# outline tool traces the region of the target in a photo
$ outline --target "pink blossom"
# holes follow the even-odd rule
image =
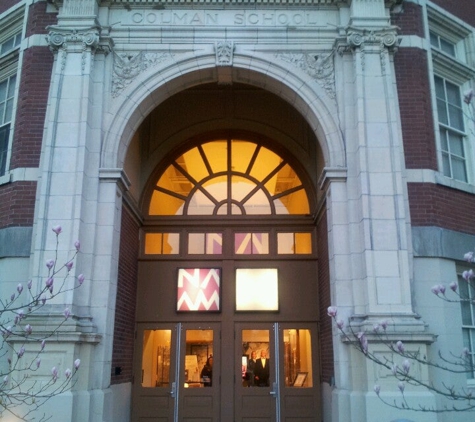
[[[440,292],[440,287],[439,285],[435,285],[431,288],[431,292],[435,294],[436,295],[438,295]]]
[[[388,321],[386,320],[384,320],[380,322],[380,326],[384,329],[382,330],[386,330],[388,325]]]
[[[29,280],[27,284],[28,289],[31,290],[32,286],[32,280]]]
[[[46,341],[44,338],[41,343],[41,351],[43,351],[45,347],[46,343]]]
[[[41,302],[43,306],[46,302],[46,300],[47,300],[45,295],[42,295],[41,298]]]
[[[26,335],[30,335],[31,334],[33,330],[31,325],[29,324],[27,324],[24,328],[24,330],[26,334]]]
[[[24,310],[22,309],[20,309],[17,314],[20,320],[24,318],[25,316]]]
[[[71,270],[73,266],[73,262],[71,261],[70,261],[65,264],[65,265],[68,271],[70,271]]]
[[[449,285],[450,289],[455,292],[457,291],[458,287],[458,286],[457,282],[451,282]]]
[[[17,353],[18,358],[20,358],[24,355],[25,351],[25,350],[24,346],[21,346],[21,347]]]
[[[80,274],[77,279],[78,279],[79,286],[80,285],[82,285],[85,279],[84,275],[82,274]]]
[[[16,296],[15,293],[13,293],[10,298],[12,302],[14,300]]]
[[[81,245],[79,240],[78,240],[76,241],[75,241],[74,245],[77,251],[81,250],[80,249],[80,247]]]
[[[331,318],[335,318],[337,314],[337,307],[331,306],[329,308],[328,306],[327,312],[328,316],[333,317]]]
[[[68,380],[71,376],[72,372],[69,368],[65,370],[65,375]]]
[[[17,290],[19,295],[22,293],[23,289],[23,286],[20,282],[17,286]]]
[[[440,284],[438,287],[439,287],[440,294],[441,292],[444,296],[446,289],[445,285]]]
[[[379,397],[380,391],[380,387],[379,385],[375,385],[374,387],[374,391]]]
[[[402,393],[403,393],[405,388],[405,384],[403,382],[399,382],[398,384],[398,388],[401,392]]]
[[[74,366],[76,370],[78,370],[80,366],[81,362],[80,359],[76,359],[74,362]]]
[[[51,371],[53,379],[53,383],[54,382],[57,380],[58,376],[58,369],[55,367],[53,367]]]
[[[54,233],[55,232],[56,235],[59,235],[62,231],[62,227],[60,225],[56,225],[58,226],[54,226],[52,229]]]
[[[360,343],[363,353],[365,353],[366,354],[368,350],[368,341],[366,336],[364,332],[360,332],[357,336],[360,341]]]
[[[475,274],[471,268],[470,270],[466,271],[465,270],[462,274],[462,276],[466,281],[470,281],[470,279],[474,278]]]
[[[37,370],[40,366],[41,364],[41,359],[39,358],[37,358],[36,363]]]
[[[338,329],[342,330],[344,326],[344,321],[342,320],[338,320],[336,323]]]
[[[380,331],[381,327],[382,326],[378,323],[379,324],[374,324],[373,327],[373,332],[377,333],[378,332]]]
[[[474,262],[474,252],[472,251],[468,252],[464,255],[464,260],[468,262]]]
[[[408,360],[404,360],[402,364],[402,367],[405,374],[409,374],[408,373],[410,369],[410,362]]]
[[[52,259],[50,259],[46,261],[46,265],[49,270],[50,270],[54,267],[55,261]]]
[[[66,320],[70,317],[71,313],[70,309],[69,308],[65,308],[64,313],[65,318]]]
[[[396,344],[397,349],[400,353],[404,353],[405,348],[403,343],[401,342],[403,341],[398,341]]]

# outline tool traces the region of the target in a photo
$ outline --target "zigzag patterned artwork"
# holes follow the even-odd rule
[[[187,269],[181,268],[178,272],[178,278],[177,311],[220,311],[220,279],[221,269],[217,268],[199,268]]]

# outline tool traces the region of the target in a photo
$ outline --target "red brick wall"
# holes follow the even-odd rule
[[[327,314],[327,308],[331,306],[330,285],[329,265],[328,244],[328,240],[327,217],[325,212],[317,226],[318,269],[319,300],[320,326],[320,342],[322,381],[329,383],[334,374],[333,342],[332,331],[332,320]]]
[[[0,3],[0,13],[2,13],[9,9],[11,7],[17,4],[18,2],[19,4],[21,0],[1,0]]]
[[[139,227],[137,223],[125,207],[122,211],[121,233],[117,295],[116,302],[115,326],[114,330],[111,384],[117,384],[132,381],[133,367],[134,336],[135,324],[136,292],[136,286],[138,267],[139,239]],[[121,375],[115,375],[115,367],[121,367]]]
[[[46,28],[47,26],[57,24],[57,13],[46,13],[46,8],[47,4],[45,1],[40,3],[35,3],[30,6],[27,25],[26,32],[26,38],[34,34],[47,34],[48,32]]]
[[[399,35],[414,35],[424,37],[423,14],[422,7],[413,3],[404,3],[402,11],[398,13],[393,14],[391,17],[392,24],[397,26],[399,29]]]
[[[6,184],[0,186],[0,227],[3,228],[17,226],[32,226],[36,193],[36,182],[25,181]]]
[[[402,132],[406,166],[409,170],[420,168],[437,170],[437,154],[435,141],[434,126],[429,83],[427,52],[414,48],[402,48],[395,54],[395,66],[397,86],[399,100]]]
[[[475,0],[431,0],[436,4],[462,20],[475,27]]]
[[[53,56],[47,47],[33,47],[24,52],[23,66],[21,72],[14,136],[12,147],[12,158],[10,164],[10,169],[22,167],[38,167],[40,157],[44,126],[53,62]]]
[[[410,213],[413,226],[434,226],[441,227],[456,231],[463,232],[475,235],[475,219],[474,215],[475,203],[475,195],[449,188],[444,186],[427,183],[408,183]]]

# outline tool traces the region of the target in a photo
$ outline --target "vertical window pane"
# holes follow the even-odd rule
[[[437,109],[439,122],[443,124],[448,125],[449,121],[448,122],[448,117],[446,104],[443,100],[439,99],[437,99]]]
[[[158,254],[173,255],[179,253],[179,233],[145,233],[145,254]]]
[[[202,387],[213,387],[213,366],[214,362],[213,353],[213,330],[186,330],[185,337],[186,341],[185,360],[184,364],[185,372],[185,388]]]
[[[284,349],[284,379],[286,387],[313,387],[311,336],[310,330],[304,329],[287,329],[283,331]]]
[[[450,126],[461,131],[464,131],[464,127],[463,116],[462,110],[458,107],[449,104],[448,108],[449,114]]]
[[[269,330],[242,330],[242,355],[241,359],[242,365],[242,377],[243,381],[242,385],[245,387],[267,387],[271,385],[270,374],[271,376],[270,365],[271,359],[269,347],[270,345],[270,337]]]
[[[443,152],[442,156],[443,174],[448,177],[452,177],[452,173],[450,164],[450,160],[448,154],[444,153]]]
[[[171,343],[171,330],[147,330],[144,332],[143,343],[142,366],[142,387],[169,387],[170,383]]]
[[[188,236],[188,254],[200,254],[215,255],[222,254],[222,233],[190,233]]]
[[[269,254],[269,233],[235,233],[235,254],[253,254],[257,255],[262,254]]]
[[[454,57],[456,56],[456,54],[455,45],[452,43],[442,38],[440,38],[440,46],[441,50],[450,55]]]
[[[295,236],[295,246],[296,254],[308,254],[312,253],[311,234],[312,233],[296,233]]]
[[[434,48],[439,48],[439,39],[437,35],[432,32],[430,32],[430,40],[431,46],[436,47]]]
[[[458,159],[454,158],[452,161],[452,168],[453,178],[460,181],[467,182],[467,176],[466,172],[465,161]]]
[[[10,125],[9,124],[2,127],[0,127],[0,176],[4,175],[6,170],[6,163],[8,148],[8,142],[10,129]]]

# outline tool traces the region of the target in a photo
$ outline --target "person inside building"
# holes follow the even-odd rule
[[[247,366],[245,377],[245,386],[254,386],[254,371],[257,359],[257,356],[256,351],[252,351]]]
[[[269,386],[269,377],[270,373],[269,368],[269,359],[267,358],[267,354],[266,350],[262,350],[260,354],[260,358],[256,362],[254,369],[254,385],[261,387],[265,387]]]
[[[211,387],[212,385],[212,373],[213,361],[213,357],[211,354],[208,359],[201,372],[201,379],[204,386],[205,387]]]

